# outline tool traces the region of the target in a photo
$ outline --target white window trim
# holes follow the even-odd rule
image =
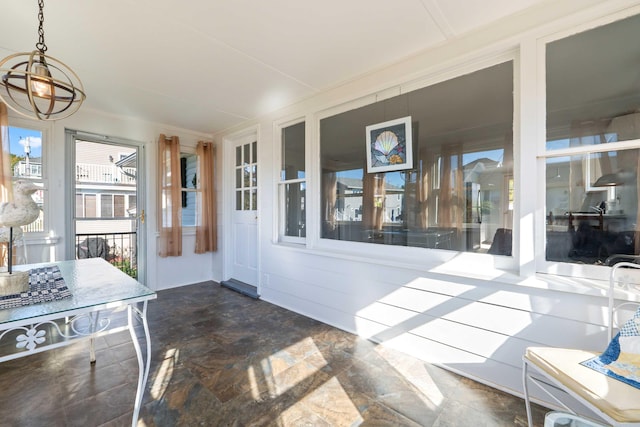
[[[309,158],[309,121],[306,117],[297,116],[293,118],[284,119],[274,124],[273,144],[277,149],[273,150],[273,159],[274,171],[277,171],[275,178],[274,193],[277,197],[277,202],[273,204],[274,211],[273,214],[277,221],[274,221],[273,236],[273,242],[285,243],[299,245],[306,245],[309,234],[309,206],[308,202],[309,198],[309,190],[308,186],[310,161]],[[305,123],[305,178],[297,179],[282,180],[281,174],[282,168],[282,152],[283,146],[282,133],[285,128],[302,123]],[[305,219],[306,233],[307,237],[287,236],[284,233],[285,224],[284,211],[284,185],[293,183],[305,183],[306,189],[305,205],[307,216]]]

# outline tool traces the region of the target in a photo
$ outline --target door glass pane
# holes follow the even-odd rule
[[[251,210],[257,210],[257,191],[256,189],[252,189],[251,192]]]
[[[138,269],[138,257],[137,202],[137,149],[131,145],[111,144],[77,139],[75,143],[75,189],[77,204],[76,209],[79,214],[82,210],[82,203],[84,199],[84,218],[77,215],[75,219],[75,251],[78,259],[86,258],[101,257],[131,276],[137,279]],[[104,190],[96,195],[96,188]]]
[[[241,168],[237,168],[236,171],[236,189],[238,189],[242,188],[242,170]]]
[[[251,184],[251,179],[250,174],[251,170],[250,167],[247,166],[243,168],[243,187],[249,187]]]
[[[243,206],[242,203],[242,191],[236,191],[236,210],[242,210]]]
[[[250,144],[245,144],[243,147],[243,160],[245,165],[249,164],[251,163],[250,154],[251,154],[250,149]]]
[[[251,149],[252,153],[251,160],[252,163],[257,163],[257,143],[255,140],[251,145]]]
[[[251,168],[251,186],[256,187],[257,185],[257,167],[258,166],[254,165]]]
[[[251,203],[250,194],[250,190],[244,190],[243,193],[243,210],[250,210],[250,201]]]
[[[235,165],[239,167],[242,163],[242,148],[243,147],[239,146],[237,147],[236,148],[236,161]]]

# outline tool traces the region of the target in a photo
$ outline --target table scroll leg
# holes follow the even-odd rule
[[[138,382],[133,414],[132,426],[135,427],[137,424],[150,367],[151,348],[150,341],[150,337],[146,315],[147,307],[147,301],[143,301],[142,311],[132,305],[128,305],[128,323],[129,329],[137,356],[139,367],[139,373]],[[145,357],[143,358],[142,350],[134,327],[134,313],[141,322],[143,327],[145,350]]]

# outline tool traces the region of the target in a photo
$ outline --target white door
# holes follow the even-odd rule
[[[74,197],[70,199],[70,211],[75,213],[67,222],[68,235],[76,237],[68,242],[69,259],[78,258],[102,257],[118,268],[145,284],[146,276],[145,253],[144,200],[142,191],[144,187],[143,152],[141,143],[67,131],[67,146],[71,155],[68,159],[68,181]]]
[[[258,198],[257,187],[257,175],[258,171],[257,154],[257,140],[254,134],[236,139],[233,145],[233,195],[231,221],[231,243],[230,278],[235,279],[250,285],[257,287],[258,283],[258,264],[257,260],[258,246],[258,232],[257,221],[258,217],[257,202]]]

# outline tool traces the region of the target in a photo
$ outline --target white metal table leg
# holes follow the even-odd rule
[[[150,367],[150,360],[151,356],[150,351],[151,347],[150,342],[150,337],[146,315],[147,307],[147,301],[144,300],[142,310],[132,305],[128,305],[128,323],[129,329],[138,360],[139,370],[138,382],[133,414],[132,421],[132,426],[135,427],[137,424]],[[142,322],[146,355],[143,358],[142,350],[135,330],[134,319],[134,314]]]

